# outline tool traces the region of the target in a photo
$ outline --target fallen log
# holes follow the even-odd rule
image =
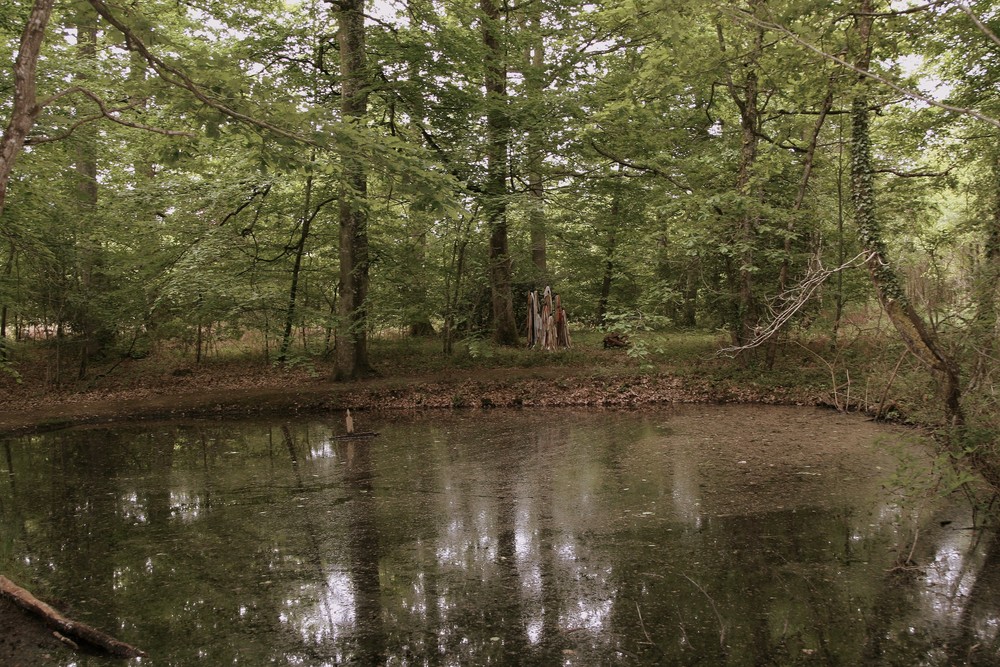
[[[120,641],[86,624],[71,620],[49,605],[36,598],[32,593],[14,583],[4,576],[0,575],[0,596],[4,597],[26,610],[38,616],[64,637],[80,641],[103,650],[112,656],[123,658],[148,657],[145,652],[135,647]]]
[[[377,432],[369,432],[352,432],[340,435],[335,435],[332,439],[336,441],[368,439],[377,437],[381,434]]]

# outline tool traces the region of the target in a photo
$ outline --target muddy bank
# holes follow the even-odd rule
[[[661,374],[577,374],[561,369],[521,369],[451,372],[445,375],[383,378],[337,383],[284,373],[219,385],[211,375],[143,386],[92,391],[30,395],[10,392],[0,402],[0,433],[13,434],[51,430],[75,425],[130,419],[152,419],[217,416],[243,416],[320,413],[347,409],[370,410],[519,407],[636,407],[668,403],[716,402],[814,405],[823,401],[802,390],[725,385],[702,379],[690,379]]]

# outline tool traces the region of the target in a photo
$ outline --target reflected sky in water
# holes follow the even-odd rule
[[[43,594],[57,596],[76,617],[143,648],[152,656],[135,664],[442,665],[525,664],[830,665],[995,664],[1000,598],[1000,549],[991,534],[973,530],[969,511],[906,481],[907,494],[894,487],[922,465],[911,435],[814,409],[749,406],[685,406],[654,413],[497,411],[354,417],[360,428],[380,431],[381,437],[365,442],[337,440],[340,419],[275,422],[200,422],[70,430],[0,442],[0,571]],[[911,551],[918,568],[894,569]],[[901,470],[896,453],[916,450]]]

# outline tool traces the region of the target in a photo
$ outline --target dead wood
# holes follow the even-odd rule
[[[346,434],[333,436],[333,440],[339,441],[348,440],[357,440],[374,438],[379,436],[379,433],[375,432],[353,432],[353,431]]]
[[[135,647],[120,641],[88,625],[67,618],[54,608],[38,599],[30,592],[14,583],[0,574],[0,595],[7,598],[19,606],[39,616],[51,627],[67,638],[71,638],[101,649],[113,656],[122,658],[147,657],[147,653]]]

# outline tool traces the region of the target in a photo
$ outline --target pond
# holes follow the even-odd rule
[[[942,499],[923,483],[928,454],[912,434],[819,409],[749,406],[680,406],[642,413],[599,411],[468,411],[394,415],[355,414],[357,429],[381,432],[372,440],[344,442],[342,416],[273,422],[194,422],[81,428],[2,441],[0,461],[0,572],[44,595],[55,595],[75,616],[149,652],[142,665],[481,665],[485,664],[570,665],[954,664],[969,659],[993,665],[1000,608],[1000,553],[988,534],[974,529],[966,504]],[[83,656],[71,664],[106,664],[103,659]]]

